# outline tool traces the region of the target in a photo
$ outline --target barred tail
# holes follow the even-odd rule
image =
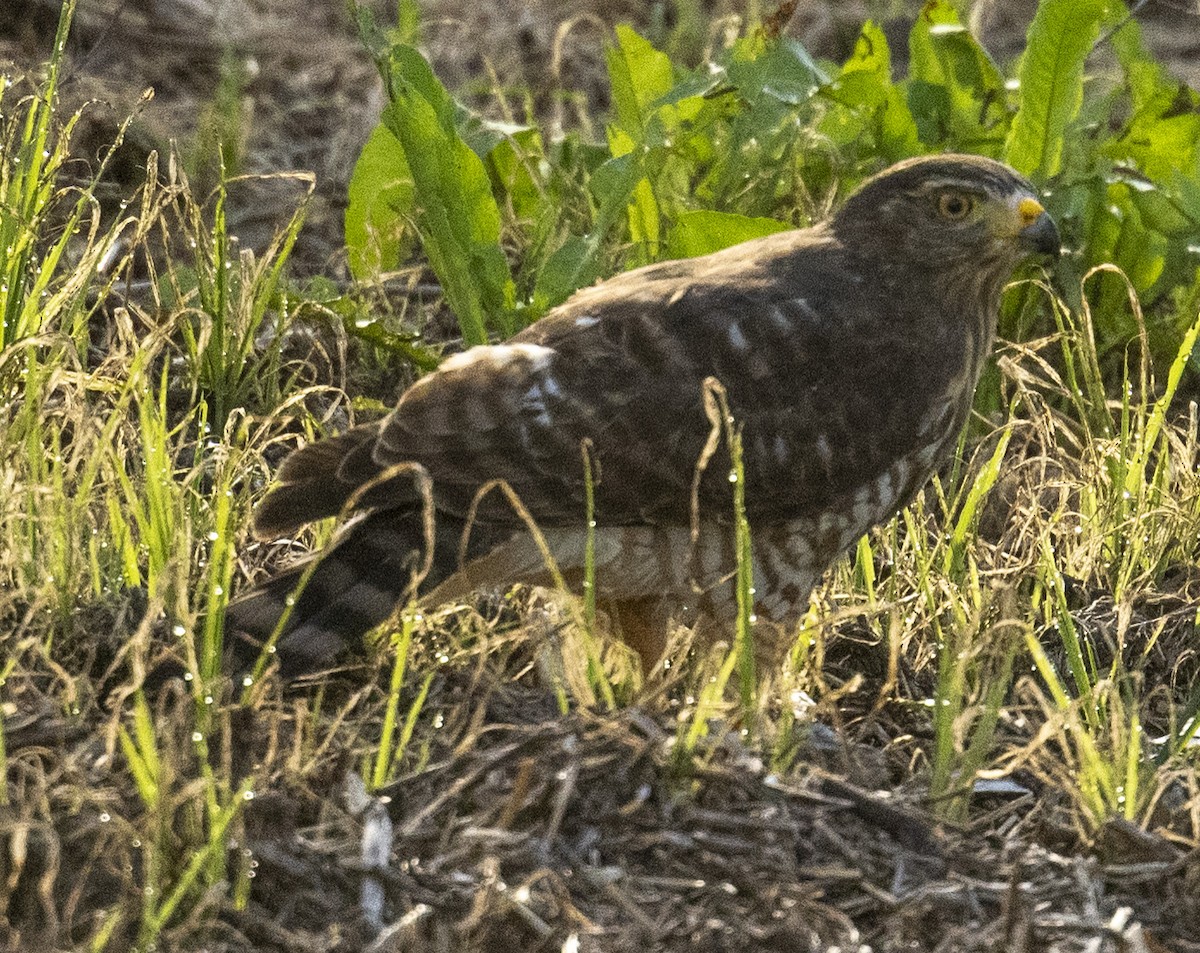
[[[282,572],[230,603],[226,615],[226,643],[232,647],[239,667],[249,667],[275,629],[298,585],[307,573],[307,582],[297,596],[276,646],[282,677],[292,678],[330,664],[347,649],[356,649],[362,635],[388,618],[399,603],[414,594],[414,584],[426,566],[427,534],[421,508],[379,510],[366,513],[347,524],[330,548]],[[433,559],[421,589],[433,586],[453,569],[461,522],[439,516]]]

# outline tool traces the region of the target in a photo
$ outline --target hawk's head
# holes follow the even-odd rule
[[[889,257],[906,268],[926,268],[940,272],[957,267],[969,268],[974,275],[995,275],[1003,282],[1022,259],[1035,255],[1058,256],[1061,243],[1055,223],[1042,206],[1032,185],[1009,167],[984,157],[948,154],[922,157],[899,163],[865,182],[834,217],[830,227],[849,250],[860,252],[870,258],[886,261]]]

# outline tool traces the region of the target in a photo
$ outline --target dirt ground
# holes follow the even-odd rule
[[[234,734],[271,774],[247,816],[247,844],[255,857],[254,891],[245,910],[223,909],[201,942],[187,937],[185,923],[163,939],[169,949],[305,951],[625,950],[1070,951],[1141,953],[1200,950],[1200,861],[1185,833],[1197,792],[1181,787],[1163,794],[1160,831],[1154,835],[1114,821],[1094,840],[1065,823],[1052,798],[1041,798],[1037,777],[1019,776],[977,796],[975,822],[959,827],[936,821],[916,790],[907,790],[916,744],[876,742],[920,731],[920,719],[882,729],[869,687],[882,685],[887,647],[848,639],[829,671],[869,679],[854,709],[839,714],[856,728],[848,737],[817,727],[796,738],[796,769],[777,777],[730,732],[708,765],[682,773],[672,756],[679,685],[664,685],[658,704],[606,717],[584,711],[562,717],[551,694],[528,673],[537,663],[527,642],[472,666],[448,667],[433,683],[426,704],[446,725],[418,776],[370,798],[345,780],[356,766],[330,754],[316,776],[287,776],[287,748],[303,731],[285,702]],[[81,0],[64,96],[69,103],[100,99],[79,137],[81,155],[95,154],[148,87],[156,94],[139,112],[113,190],[135,182],[149,150],[196,149],[220,88],[237,74],[241,174],[303,169],[317,175],[317,197],[295,257],[300,271],[344,278],[341,221],[349,172],[382,107],[382,89],[340,0]],[[607,104],[602,43],[617,18],[651,30],[667,16],[661,4],[628,0],[429,0],[423,43],[441,77],[468,99],[495,88],[512,90],[542,116],[570,125],[592,122]],[[50,791],[86,790],[99,770],[99,739],[78,733],[28,686],[7,739],[10,754],[32,745],[54,745],[64,752]],[[843,55],[867,13],[885,22],[901,47],[914,4],[802,2],[790,29],[819,56]],[[57,13],[56,0],[0,0],[0,62],[33,69],[49,49]],[[70,856],[95,896],[122,879],[105,873],[125,856],[118,836],[64,799]],[[1181,75],[1200,83],[1200,19],[1181,6],[1150,2],[1142,11],[1153,43]],[[972,20],[998,58],[1015,55],[1031,3],[991,0]],[[235,208],[232,227],[248,248],[264,242],[280,223],[279,203],[256,201],[252,193]],[[711,0],[714,32],[744,4]],[[195,186],[210,188],[215,170],[198,162]],[[350,678],[333,689],[350,708],[356,691]],[[394,4],[370,0],[382,21]],[[20,901],[39,916],[36,893]]]

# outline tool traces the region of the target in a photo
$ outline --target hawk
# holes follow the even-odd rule
[[[227,629],[257,646],[279,626],[278,657],[285,677],[320,667],[413,596],[434,604],[487,588],[552,579],[531,521],[569,584],[582,580],[588,534],[584,443],[593,461],[595,591],[621,619],[651,619],[633,645],[650,665],[665,645],[666,620],[730,620],[736,608],[730,458],[724,443],[712,454],[705,382],[719,380],[743,445],[744,510],[751,532],[756,617],[784,624],[805,610],[810,591],[835,558],[913,497],[954,443],[967,418],[976,384],[991,349],[1000,294],[1016,266],[1031,256],[1057,256],[1060,235],[1031,184],[1005,165],[986,158],[949,154],[906,160],[868,179],[830,219],[813,227],[774,234],[693,259],[668,261],[632,270],[581,291],[508,341],[455,354],[405,392],[387,418],[298,449],[289,456],[255,514],[254,532],[263,539],[283,536],[310,522],[344,512],[352,514],[325,552],[266,581],[228,606]]]

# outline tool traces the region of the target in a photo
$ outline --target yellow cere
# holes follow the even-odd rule
[[[1030,225],[1034,223],[1040,215],[1044,213],[1044,208],[1039,202],[1032,198],[1027,197],[1021,199],[1018,206],[1018,210],[1021,220],[1022,227]]]

